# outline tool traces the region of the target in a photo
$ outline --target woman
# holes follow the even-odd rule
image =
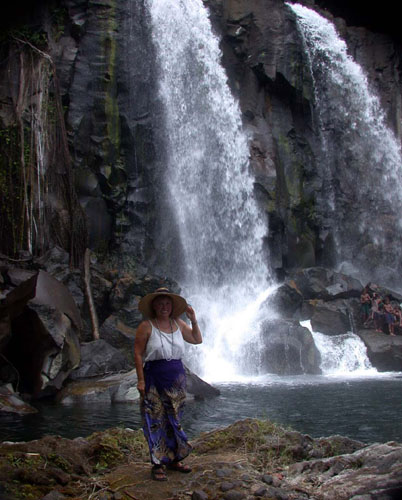
[[[186,396],[186,380],[185,371],[181,359],[184,353],[184,341],[193,344],[201,344],[202,337],[193,308],[188,305],[183,297],[172,293],[166,288],[160,288],[140,299],[139,308],[143,315],[149,319],[141,323],[136,332],[134,351],[135,363],[138,380],[137,387],[141,395],[141,408],[144,434],[148,442],[152,464],[151,475],[154,480],[167,481],[165,468],[186,473],[191,472],[190,468],[180,462],[192,451],[180,424]],[[191,327],[179,317],[184,311],[191,322]]]

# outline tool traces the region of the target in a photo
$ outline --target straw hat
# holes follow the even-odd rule
[[[185,299],[179,295],[172,293],[166,288],[159,288],[154,292],[148,294],[142,298],[139,302],[138,307],[142,314],[147,317],[151,318],[155,317],[155,313],[152,307],[152,303],[155,298],[159,296],[167,296],[171,298],[173,307],[172,312],[172,317],[177,317],[184,313],[188,306]]]

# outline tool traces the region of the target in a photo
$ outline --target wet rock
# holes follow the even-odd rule
[[[64,388],[57,394],[57,401],[67,405],[81,401],[100,402],[108,403],[129,402],[137,401],[140,397],[136,387],[137,379],[135,370],[132,371],[125,373],[114,374],[106,376],[74,380],[65,384]]]
[[[367,354],[373,366],[380,371],[402,371],[402,336],[392,336],[372,330],[363,330],[359,329],[357,333],[367,347]]]
[[[70,374],[70,379],[75,380],[82,378],[91,377],[119,372],[126,372],[131,368],[130,364],[122,352],[108,344],[105,340],[100,339],[90,342],[81,344],[81,357],[80,366]]]
[[[320,354],[316,347],[310,331],[302,326],[296,321],[290,320],[277,319],[264,321],[261,326],[261,340],[264,346],[261,355],[261,364],[267,373],[275,373],[284,375],[309,373],[314,374],[320,373]]]
[[[108,210],[105,200],[101,197],[84,196],[80,196],[79,201],[85,212],[87,223],[89,243],[89,249],[98,250],[103,245],[111,239],[112,231],[112,217]]]
[[[22,415],[26,414],[37,413],[38,410],[27,403],[21,399],[20,395],[13,390],[11,383],[6,385],[0,386],[0,412],[14,413]]]
[[[312,310],[311,321],[311,325],[314,331],[330,335],[338,335],[353,331],[353,327],[351,322],[350,307],[343,301],[335,300],[337,301],[327,302],[319,301],[315,302]]]
[[[134,364],[134,356],[133,358],[134,351],[135,329],[127,325],[121,320],[117,314],[113,314],[105,320],[100,329],[100,337],[105,340],[111,345],[123,353],[128,361],[133,366]]]
[[[265,309],[269,310],[273,308],[281,317],[290,318],[294,317],[302,306],[303,302],[303,297],[293,282],[291,281],[278,287],[272,295],[262,304],[261,309]]]
[[[95,377],[70,381],[65,386],[57,395],[57,400],[65,404],[69,404],[83,400],[95,402],[111,402],[111,403],[136,401],[140,398],[136,387],[137,381],[137,377],[135,369],[125,373],[119,373],[101,377]],[[187,369],[187,392],[188,396],[201,399],[207,397],[216,396],[219,392]]]
[[[187,392],[193,395],[197,399],[203,399],[220,395],[220,391],[209,384],[203,380],[190,370],[186,367],[185,367],[187,379]]]
[[[320,299],[328,301],[343,298],[347,298],[360,297],[363,287],[360,281],[345,274],[339,273],[329,269],[318,267],[303,269],[291,274],[291,278],[299,291],[305,300],[312,299]]]

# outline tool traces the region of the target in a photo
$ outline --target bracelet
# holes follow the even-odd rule
[[[197,320],[193,322],[191,322],[192,326],[194,326],[198,324],[198,321]]]

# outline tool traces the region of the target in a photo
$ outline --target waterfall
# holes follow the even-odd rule
[[[326,200],[329,219],[335,221],[334,234],[338,247],[339,262],[346,261],[350,269],[355,267],[363,278],[380,280],[392,284],[396,269],[400,268],[402,189],[402,161],[400,144],[386,123],[386,119],[379,100],[372,89],[363,70],[350,56],[345,42],[339,37],[333,24],[314,11],[301,5],[287,3],[296,15],[297,24],[304,43],[314,88],[314,111],[322,146],[319,162],[323,179],[323,188],[330,187],[321,197]]]
[[[325,335],[317,332],[313,332],[314,341],[321,355],[321,369],[324,374],[334,374],[343,375],[353,373],[359,373],[368,371],[375,371],[370,362],[367,356],[366,348],[364,344],[356,334],[350,333],[340,335],[332,336]]]
[[[310,321],[304,321],[300,324],[311,331],[315,344],[321,355],[321,369],[324,375],[338,375],[342,376],[350,374],[374,373],[378,372],[373,367],[368,359],[366,346],[360,338],[355,334],[351,332],[344,334],[332,336],[313,331],[311,325]]]
[[[267,231],[267,222],[262,216],[255,202],[253,190],[253,178],[249,170],[248,138],[242,128],[241,112],[229,89],[226,75],[220,63],[221,55],[218,38],[213,33],[207,10],[201,0],[147,0],[156,49],[159,85],[159,97],[164,109],[166,181],[171,206],[179,232],[184,272],[181,279],[187,298],[197,311],[204,335],[204,342],[199,359],[192,364],[197,362],[207,378],[231,377],[240,371],[249,369],[245,364],[244,345],[252,345],[252,340],[258,333],[257,323],[259,306],[269,293],[270,278],[267,264],[268,256],[263,253],[262,241]],[[247,358],[253,362],[251,352]]]

